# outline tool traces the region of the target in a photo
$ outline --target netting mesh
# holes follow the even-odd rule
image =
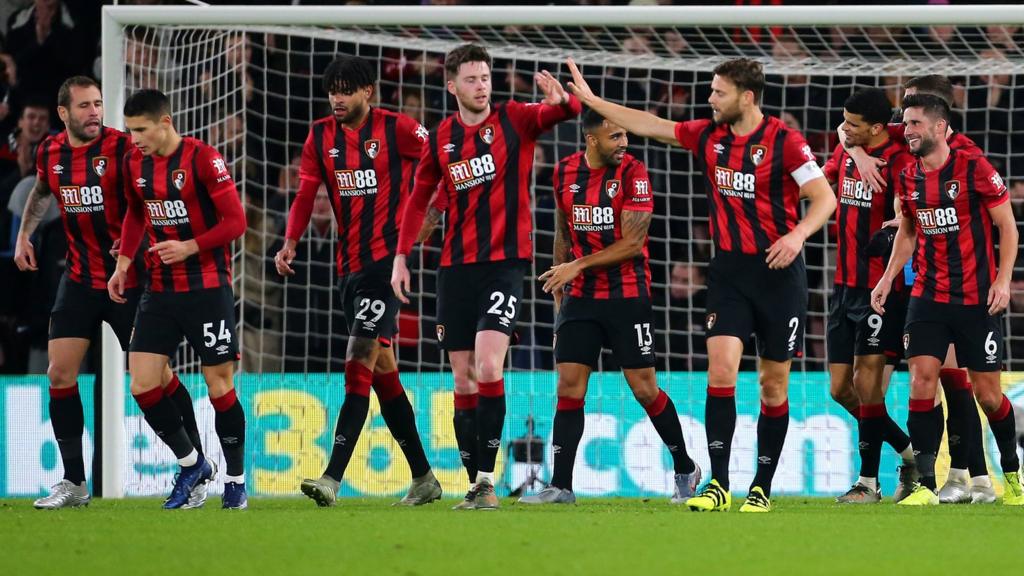
[[[832,151],[845,97],[861,86],[882,86],[898,104],[901,83],[911,76],[939,72],[951,75],[957,86],[955,127],[974,139],[1011,183],[1016,212],[1024,195],[1024,56],[1019,28],[995,25],[986,27],[656,27],[375,27],[347,28],[239,27],[227,30],[171,26],[126,28],[126,89],[155,86],[171,93],[179,129],[214,144],[230,163],[244,198],[249,229],[235,251],[235,285],[245,372],[314,374],[342,371],[346,336],[333,260],[335,227],[327,203],[318,203],[310,230],[299,246],[295,277],[278,278],[271,259],[281,245],[288,207],[298,187],[298,159],[312,119],[329,114],[318,76],[337,54],[359,54],[377,65],[380,80],[376,105],[408,114],[431,128],[456,109],[444,86],[443,53],[460,43],[473,40],[487,46],[494,57],[494,99],[540,100],[532,75],[546,68],[565,81],[564,56],[576,57],[593,88],[604,97],[678,121],[711,116],[707,103],[712,67],[727,57],[745,55],[765,62],[768,83],[762,108],[803,132],[822,164]],[[690,153],[634,137],[630,152],[647,163],[656,197],[650,241],[659,370],[701,372],[707,367],[703,330],[706,268],[711,253],[705,194]],[[433,337],[439,231],[431,242],[411,257],[417,298],[402,313],[396,349],[402,371],[426,375],[445,368]],[[554,230],[551,174],[554,163],[584,146],[577,123],[568,121],[544,136],[538,145],[533,177],[536,253],[531,277],[550,266]],[[811,294],[804,358],[793,363],[797,373],[825,370],[825,317],[835,264],[833,224],[808,240],[805,253]],[[527,282],[519,327],[520,342],[508,356],[511,371],[552,370],[552,304],[536,282]],[[1008,360],[1011,369],[1024,369],[1024,294],[1017,290],[1007,322]],[[796,379],[818,412],[838,414],[825,389],[809,390],[822,382],[808,375]],[[670,391],[683,414],[703,407],[703,384]],[[546,403],[534,386],[510,394],[510,402]],[[186,370],[197,366],[184,347],[177,361]],[[742,370],[756,369],[752,344],[744,357]],[[603,356],[603,368],[616,369],[613,358]],[[522,434],[522,426],[514,424],[506,437]]]

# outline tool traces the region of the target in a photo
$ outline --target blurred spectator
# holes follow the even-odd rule
[[[669,320],[667,345],[668,369],[674,371],[703,371],[707,369],[705,338],[706,282],[703,270],[691,263],[677,262],[672,267],[669,288]]]
[[[242,354],[242,370],[249,372],[278,372],[282,369],[281,352],[281,295],[279,278],[272,257],[275,240],[281,232],[274,219],[268,219],[260,201],[247,195],[245,201],[247,228],[244,240],[244,263],[242,267],[245,290],[239,295],[242,299],[242,338],[245,348]]]
[[[67,77],[85,72],[93,59],[95,42],[90,38],[81,38],[71,13],[61,0],[35,0],[32,4],[11,15],[8,22],[7,50],[13,58],[20,72],[18,83],[27,98],[41,100],[46,103],[47,110],[55,109],[57,93],[61,84]]]
[[[50,129],[48,108],[42,102],[31,102],[23,109],[16,128],[0,145],[0,207],[6,207],[17,184],[24,178],[34,174],[36,146],[45,138]],[[12,229],[12,215],[4,208],[0,213],[0,244],[5,252],[12,246],[11,239],[16,231]]]

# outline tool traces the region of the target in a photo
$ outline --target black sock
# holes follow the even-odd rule
[[[477,436],[477,410],[479,399],[478,394],[461,394],[455,393],[455,406],[453,424],[456,439],[460,454],[460,459],[467,472],[470,483],[476,483],[477,461],[476,457],[478,441]]]
[[[659,395],[654,402],[644,407],[655,428],[662,440],[668,448],[673,459],[674,473],[679,474],[689,474],[695,470],[695,464],[688,455],[677,411],[672,401],[663,390],[659,390]]]
[[[984,439],[981,420],[977,406],[972,395],[970,404],[970,408],[967,412],[965,420],[966,424],[968,457],[968,467],[971,477],[988,476],[989,473],[983,444]]]
[[[506,410],[503,379],[493,382],[479,382],[479,388],[480,392],[477,413],[478,454],[477,459],[478,471],[492,473],[500,446]]]
[[[880,464],[882,442],[885,426],[885,421],[888,417],[884,404],[866,404],[861,406],[861,413],[858,421],[859,451],[861,459],[860,476],[867,478],[877,478]]]
[[[242,476],[244,472],[245,420],[244,410],[238,400],[236,391],[232,389],[226,394],[216,399],[210,398],[215,410],[215,429],[220,441],[226,466],[226,475],[231,476]]]
[[[164,396],[162,389],[158,387],[140,394],[133,395],[141,409],[147,422],[157,435],[171,450],[178,460],[186,457],[193,452],[194,448],[183,427],[181,416],[173,402]]]
[[[1016,451],[1017,443],[1014,412],[1012,405],[1004,394],[999,410],[988,416],[990,426],[1000,452],[1000,463],[1003,473],[1020,472],[1020,463]]]
[[[50,388],[49,410],[52,428],[59,448],[64,470],[63,478],[75,484],[79,485],[86,480],[82,450],[84,426],[84,411],[77,385],[67,388]]]
[[[921,477],[920,483],[934,492],[936,488],[935,465],[938,448],[941,441],[941,436],[937,435],[934,423],[934,413],[937,409],[941,416],[941,406],[934,406],[934,399],[923,399],[919,400],[911,399],[908,420],[908,428],[914,449],[916,466]]]
[[[175,405],[182,417],[183,426],[192,444],[199,454],[203,454],[203,450],[192,398],[188,390],[180,381],[177,375],[173,375],[170,383],[164,391],[165,394]]]
[[[771,495],[771,486],[779,461],[788,429],[789,419],[788,400],[781,405],[774,407],[768,407],[762,403],[761,412],[757,425],[758,462],[755,475],[751,485],[751,489],[756,486],[761,488],[766,497]]]
[[[336,422],[335,435],[330,459],[324,474],[340,483],[343,477],[368,415],[369,403],[369,395],[372,385],[372,372],[358,361],[350,360],[345,364],[345,384],[346,394]]]
[[[705,424],[708,449],[711,465],[712,479],[716,480],[723,489],[729,490],[729,464],[731,453],[731,446],[736,424],[735,388],[715,388],[709,387],[706,400],[705,419]]]
[[[431,470],[417,429],[413,407],[401,385],[397,371],[389,373],[374,375],[373,386],[380,403],[381,414],[392,435],[402,450],[414,479],[425,475]]]
[[[970,444],[970,430],[967,423],[968,412],[972,410],[976,411],[972,392],[968,389],[946,389],[945,394],[948,412],[947,427],[947,441],[950,458],[950,467],[956,469],[963,470],[968,469]]]
[[[885,416],[882,420],[882,438],[884,442],[889,444],[899,455],[911,444],[909,435],[894,421],[887,411]]]
[[[551,485],[560,488],[572,490],[573,486],[573,471],[577,450],[584,431],[585,416],[583,400],[559,397],[553,424],[552,442],[554,459]]]

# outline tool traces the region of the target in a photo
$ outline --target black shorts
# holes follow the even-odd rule
[[[976,305],[972,306],[938,303],[921,298],[912,297],[909,303],[903,341],[907,358],[925,355],[945,361],[950,342],[954,345],[959,365],[978,372],[992,372],[1001,370],[1003,356],[1002,315],[989,316],[986,305]]]
[[[494,330],[512,336],[522,303],[524,277],[529,263],[524,260],[505,260],[501,261],[443,267],[438,273],[437,315],[437,335],[439,346],[446,351],[474,350],[476,332]]]
[[[765,256],[726,252],[720,252],[712,258],[709,268],[707,302],[706,337],[728,335],[746,341],[752,333],[756,335],[758,356],[770,360],[783,362],[802,355],[808,297],[806,269],[801,255],[791,265],[781,270],[770,270],[765,262]]]
[[[214,366],[239,359],[235,320],[234,297],[230,286],[185,292],[154,292],[148,289],[141,297],[129,351],[158,354],[173,357],[182,339],[186,339],[205,366]]]
[[[830,302],[827,329],[828,362],[839,364],[853,364],[854,356],[883,354],[897,363],[902,356],[902,337],[906,314],[906,295],[901,292],[891,292],[885,305],[886,315],[878,315],[870,306],[870,289],[835,285]]]
[[[106,289],[96,289],[71,280],[65,274],[61,278],[54,304],[51,312],[49,330],[49,340],[64,338],[81,338],[91,340],[95,337],[102,322],[107,322],[112,328],[120,343],[122,350],[128,349],[136,312],[142,289],[137,287],[125,290],[124,296],[128,302],[121,304],[112,302]]]
[[[343,278],[340,287],[342,294],[343,308],[350,336],[375,339],[385,346],[389,346],[397,332],[397,318],[401,303],[394,293],[390,283],[393,262],[393,258],[385,258]]]
[[[574,363],[587,365],[596,370],[602,348],[610,349],[623,370],[655,367],[654,324],[654,316],[651,302],[644,298],[599,299],[585,298],[573,298],[566,295],[555,323],[555,341],[554,354],[556,363]]]

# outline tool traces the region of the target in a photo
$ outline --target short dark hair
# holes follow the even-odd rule
[[[741,92],[748,90],[754,93],[754,102],[759,102],[765,86],[765,77],[761,63],[747,58],[737,58],[721,63],[713,70],[714,74],[728,79],[739,88]]]
[[[59,106],[66,108],[71,107],[71,89],[75,87],[83,88],[95,87],[100,90],[100,84],[88,76],[78,75],[66,79],[59,88],[57,102]]]
[[[582,130],[585,134],[592,132],[594,129],[603,125],[606,120],[603,116],[591,108],[588,108],[583,112],[581,120]]]
[[[163,92],[155,89],[143,89],[135,92],[126,99],[123,110],[124,117],[146,116],[152,119],[158,119],[164,115],[170,115],[171,111],[170,100]]]
[[[454,78],[457,74],[459,69],[462,64],[472,62],[483,62],[487,64],[490,69],[492,66],[492,59],[486,49],[481,46],[474,44],[466,44],[458,47],[449,52],[445,58],[445,70],[449,79]]]
[[[344,55],[338,57],[329,64],[323,73],[322,84],[324,91],[328,93],[334,92],[345,93],[350,93],[369,86],[374,86],[377,80],[376,70],[370,62],[358,56]]]
[[[916,90],[918,94],[930,94],[941,98],[946,102],[948,106],[952,107],[953,103],[953,86],[949,78],[943,75],[935,74],[913,77],[906,81],[903,85],[904,90],[912,88]]]
[[[936,95],[920,93],[912,95],[905,98],[903,102],[903,109],[906,110],[910,108],[921,107],[926,115],[944,120],[949,123],[951,116],[951,112],[949,106],[944,99]]]
[[[844,107],[847,112],[858,115],[871,124],[886,124],[892,116],[892,106],[885,92],[878,88],[865,88],[856,91],[845,100]]]

